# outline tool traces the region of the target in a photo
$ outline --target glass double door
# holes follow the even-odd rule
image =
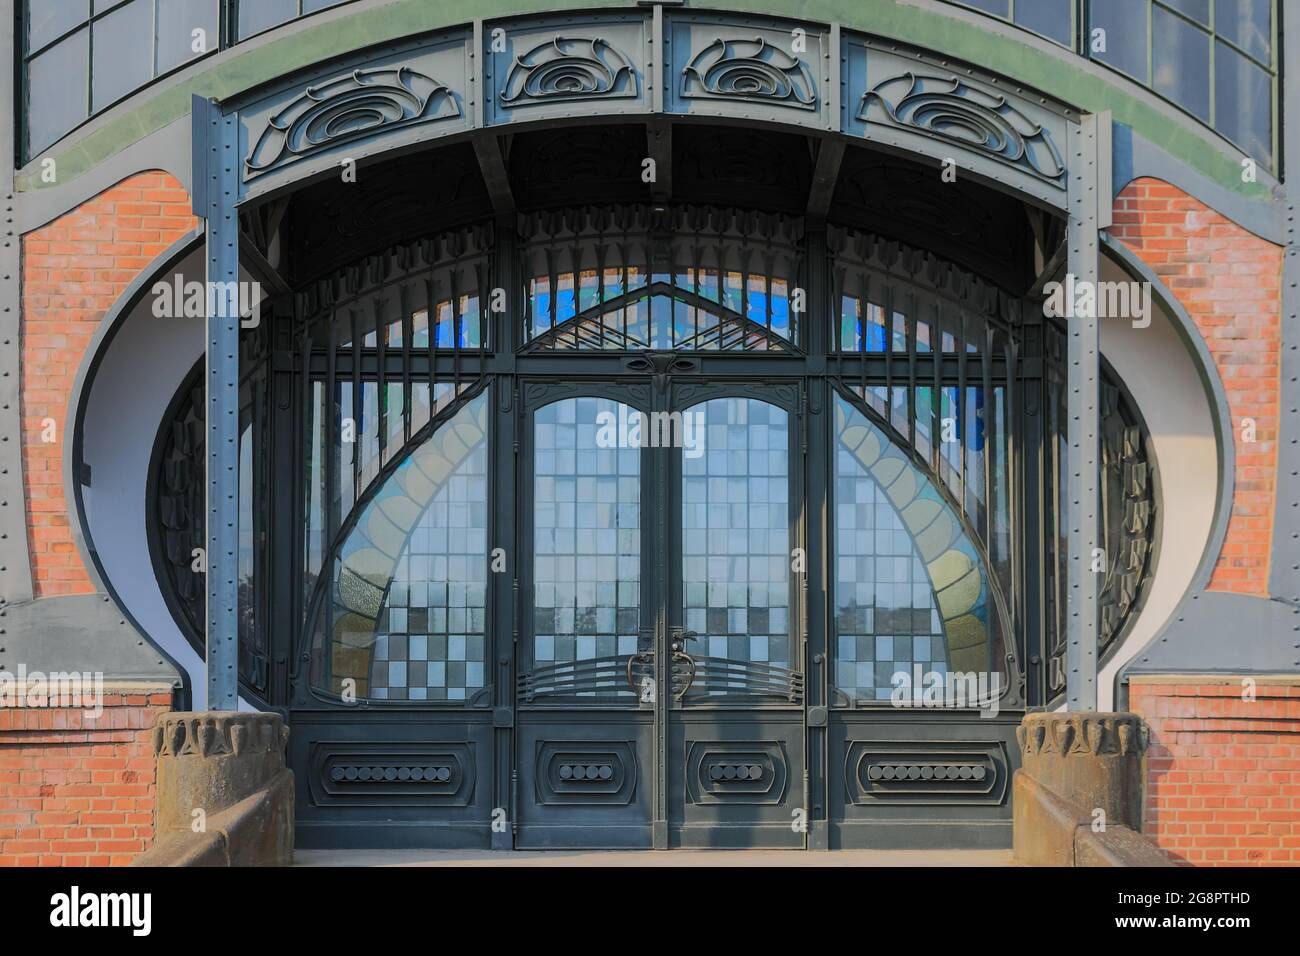
[[[802,568],[802,451],[799,439],[799,385],[767,382],[706,385],[660,375],[650,382],[616,387],[536,382],[524,385],[518,483],[527,500],[522,512],[515,752],[517,847],[803,847],[805,827],[803,643],[798,606]]]

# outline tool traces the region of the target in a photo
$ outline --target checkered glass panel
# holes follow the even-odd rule
[[[686,627],[700,636],[686,647],[693,655],[790,667],[789,597],[790,593],[789,420],[786,411],[755,399],[724,398],[700,403],[682,414],[696,417],[683,423],[683,431],[702,428],[702,449],[683,448],[683,577]]]
[[[922,673],[947,671],[944,631],[927,570],[890,497],[844,444],[837,441],[835,489],[835,592],[836,604],[835,685],[853,700],[889,700],[894,689],[893,675],[904,671],[912,681],[916,665]],[[855,409],[850,409],[842,432],[870,426],[868,420]]]
[[[618,422],[627,422],[633,410],[611,399],[585,398],[561,400],[539,409],[534,416],[534,659],[538,666],[635,654],[640,620],[640,449],[629,441],[620,447]]]
[[[377,625],[371,665],[369,698],[394,700],[462,701],[485,686],[486,602],[488,563],[487,532],[487,442],[479,442],[448,476],[410,532],[392,576]]]

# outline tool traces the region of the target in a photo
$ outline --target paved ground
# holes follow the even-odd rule
[[[845,851],[823,852],[775,851],[543,851],[494,852],[486,851],[389,850],[295,850],[295,865],[326,867],[365,866],[577,866],[658,867],[700,866],[779,866],[802,867],[846,866],[903,867],[960,866],[968,867],[1011,866],[1011,851]]]

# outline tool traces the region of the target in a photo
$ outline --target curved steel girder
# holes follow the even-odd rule
[[[881,150],[921,158],[938,180],[972,178],[1046,208],[1065,210],[1068,172],[1067,129],[1079,120],[1079,112],[990,73],[829,25],[723,14],[668,11],[657,8],[457,27],[361,53],[224,105],[238,115],[242,158],[239,203],[252,203],[331,175],[347,176],[365,160],[418,149],[427,144],[553,126],[639,121],[658,129],[671,119],[756,125],[845,142],[860,141]]]

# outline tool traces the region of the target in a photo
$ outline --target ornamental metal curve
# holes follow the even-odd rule
[[[629,58],[600,37],[590,38],[555,36],[515,58],[500,96],[502,105],[513,107],[535,105],[551,102],[597,98],[635,98],[638,94],[638,80]]]
[[[407,66],[393,68],[359,69],[319,84],[308,86],[271,118],[245,162],[246,180],[301,160],[315,152],[393,129],[460,116],[460,107],[448,86]]]
[[[1063,157],[1047,131],[1010,103],[1007,96],[952,75],[927,74],[908,71],[879,82],[863,95],[857,117],[869,123],[900,127],[933,135],[979,151],[1048,182],[1062,184],[1066,170]]]
[[[814,80],[807,66],[797,57],[775,46],[761,37],[745,40],[719,37],[695,55],[682,71],[681,94],[685,98],[716,97],[754,102],[774,102],[799,109],[814,110],[818,107]]]

